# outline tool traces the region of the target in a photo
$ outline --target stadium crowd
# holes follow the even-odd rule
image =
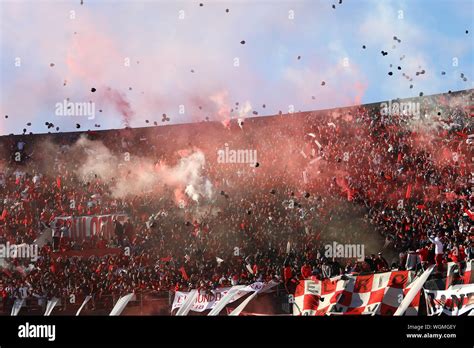
[[[423,120],[417,122],[405,115],[381,115],[379,105],[354,107],[332,111],[247,119],[240,126],[233,121],[226,127],[218,123],[63,134],[10,136],[1,138],[3,162],[0,167],[0,244],[32,244],[46,232],[53,238],[40,247],[38,261],[16,258],[4,260],[0,267],[1,295],[6,310],[16,298],[66,299],[72,294],[93,295],[93,304],[111,295],[118,296],[131,292],[204,289],[274,280],[284,283],[290,291],[296,280],[313,276],[323,278],[346,273],[381,272],[393,269],[421,270],[436,263],[436,276],[445,277],[447,261],[462,263],[474,258],[474,212],[470,173],[472,120],[464,107],[449,105],[450,95],[420,99]],[[184,207],[176,202],[174,188],[167,185],[138,194],[118,198],[111,190],[111,182],[92,172],[87,179],[76,174],[79,160],[71,156],[70,148],[82,136],[103,143],[112,153],[151,158],[155,162],[177,163],[182,156],[181,149],[200,149],[207,159],[201,174],[212,182],[214,194],[211,199],[201,197],[198,203],[188,198]],[[129,217],[125,223],[114,221],[114,235],[108,240],[101,232],[82,240],[73,239],[70,224],[56,223],[56,217],[116,214],[125,214]],[[216,162],[217,152],[226,143],[236,149],[255,149],[259,158],[255,165]],[[353,259],[325,257],[325,245],[334,241],[344,244],[367,244],[365,261]],[[43,145],[46,138],[56,147]],[[467,92],[455,98],[469,98]],[[134,185],[134,177],[129,177],[129,184]]]

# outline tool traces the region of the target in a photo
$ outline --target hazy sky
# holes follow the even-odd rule
[[[273,1],[105,1],[93,0],[55,1],[0,1],[0,134],[21,133],[24,128],[36,133],[48,132],[45,122],[51,122],[62,131],[74,131],[78,122],[82,130],[93,129],[100,123],[102,129],[123,127],[126,118],[134,128],[149,125],[201,121],[206,118],[220,120],[241,116],[268,115],[295,110],[312,110],[414,96],[472,88],[474,79],[473,24],[474,2],[469,0],[390,1],[344,0]],[[56,115],[56,105],[67,98],[74,103],[94,102],[95,118]],[[171,121],[162,122],[163,112]]]

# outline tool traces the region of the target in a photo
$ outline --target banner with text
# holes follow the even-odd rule
[[[250,292],[259,292],[265,287],[265,283],[257,282],[246,286],[238,285],[240,286],[222,288],[216,289],[206,293],[202,292],[199,292],[191,308],[192,311],[198,312],[202,312],[213,309],[219,302],[223,298],[228,294],[231,289],[237,290],[228,303],[231,303],[236,301]],[[177,291],[172,305],[171,311],[181,307],[185,302],[190,293],[191,292],[183,292]]]
[[[69,237],[73,240],[82,240],[88,237],[95,236],[99,236],[102,231],[105,239],[111,239],[114,235],[114,227],[113,220],[116,219],[122,223],[126,221],[128,217],[126,214],[111,214],[107,215],[77,216],[59,217],[55,218],[54,222],[54,226],[66,224],[70,226],[70,233]]]
[[[444,315],[455,316],[462,315],[474,309],[474,284],[470,284],[466,285],[461,285],[455,286],[451,289],[447,290],[425,290],[425,297],[427,305],[427,313],[429,316],[440,315]]]

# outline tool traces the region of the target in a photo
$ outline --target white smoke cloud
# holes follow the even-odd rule
[[[171,167],[164,164],[157,165],[156,168],[157,177],[159,181],[175,187],[182,188],[184,187],[184,192],[194,201],[198,203],[201,197],[211,199],[213,194],[212,183],[206,178],[202,174],[203,169],[206,162],[204,153],[200,151],[195,151],[189,155],[181,157],[177,165]]]
[[[76,171],[77,176],[85,181],[90,181],[96,177],[109,183],[111,192],[114,197],[120,198],[132,195],[138,195],[149,192],[158,191],[165,185],[172,187],[175,191],[175,195],[182,197],[182,192],[194,201],[199,202],[202,198],[211,199],[213,195],[213,187],[209,179],[204,177],[202,173],[206,162],[204,153],[198,150],[186,151],[176,165],[170,166],[165,163],[156,163],[150,158],[131,156],[127,153],[123,157],[113,154],[101,141],[92,141],[82,136],[71,149],[75,153],[81,163]]]

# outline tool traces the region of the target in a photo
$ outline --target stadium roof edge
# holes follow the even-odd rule
[[[69,132],[57,132],[35,133],[31,134],[27,133],[10,134],[0,135],[0,139],[10,137],[19,137],[26,136],[31,137],[36,135],[38,136],[57,135],[64,134],[71,135],[91,133],[100,133],[118,131],[124,130],[128,128],[130,129],[137,130],[150,129],[160,127],[164,127],[168,128],[186,125],[207,123],[205,124],[220,124],[222,121],[202,121],[200,122],[188,122],[156,126],[134,127],[114,128],[98,130],[73,131]],[[283,115],[291,115],[290,117],[307,113],[318,113],[349,109],[357,107],[367,107],[369,108],[389,101],[387,100],[364,104],[357,104],[326,109],[310,110],[294,112],[290,114],[287,113]],[[448,92],[416,97],[406,98],[397,98],[391,99],[392,101],[396,100],[403,101],[412,101],[416,99],[430,98],[440,96],[454,95],[462,93],[474,91],[474,87],[470,89],[460,90]],[[279,117],[279,113],[274,115],[262,115],[254,117],[246,117],[245,120],[252,120],[271,117]],[[230,120],[236,120],[234,118]]]

